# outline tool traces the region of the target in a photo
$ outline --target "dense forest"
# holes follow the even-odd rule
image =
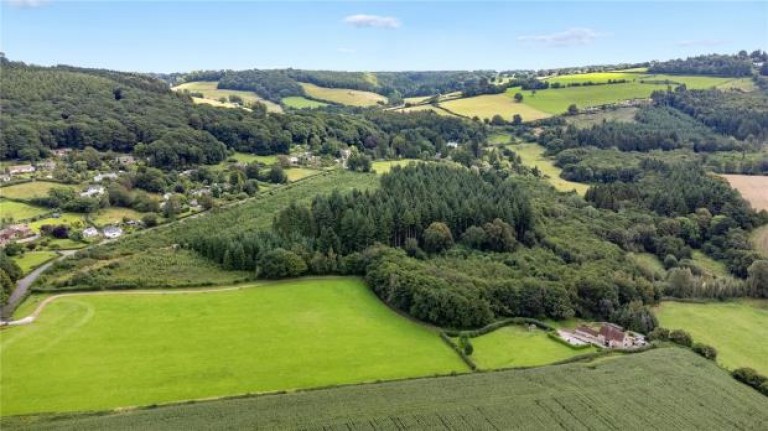
[[[713,54],[666,61],[652,64],[648,70],[651,73],[686,74],[697,75],[708,75],[738,77],[752,76],[752,62],[759,62],[768,60],[766,53],[758,50],[749,55],[744,51],[736,55],[725,55]]]

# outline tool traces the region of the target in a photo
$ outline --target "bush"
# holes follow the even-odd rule
[[[693,343],[692,350],[703,357],[710,360],[715,361],[717,357],[717,351],[714,347],[707,345],[699,343]]]
[[[670,337],[670,331],[667,329],[662,327],[658,327],[651,331],[648,335],[648,339],[651,341],[657,341],[655,340],[664,341],[668,341]]]
[[[768,377],[761,375],[754,369],[745,367],[734,370],[731,374],[737,380],[750,386],[768,396]]]
[[[300,275],[307,271],[307,266],[303,259],[294,253],[290,251],[280,248],[278,248],[267,253],[262,257],[260,267],[262,276],[269,279],[275,279],[291,277],[295,277]]]
[[[690,347],[692,346],[693,342],[692,338],[690,334],[683,330],[678,329],[670,332],[669,337],[670,341],[683,346]]]

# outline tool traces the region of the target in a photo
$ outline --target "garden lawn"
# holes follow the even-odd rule
[[[73,189],[72,185],[68,185],[54,182],[40,181],[33,181],[0,188],[0,197],[5,197],[13,199],[17,199],[26,200],[39,197],[45,197],[52,188],[60,188]]]
[[[662,327],[673,329],[683,329],[689,332],[695,341],[714,346],[718,351],[718,362],[731,369],[742,367],[751,367],[768,376],[768,300],[745,300],[722,303],[693,303],[665,302],[655,311]]]
[[[554,165],[553,160],[547,158],[543,155],[545,150],[542,146],[534,143],[526,143],[522,144],[514,144],[507,147],[519,155],[525,165],[532,167],[538,167],[542,174],[547,177],[547,181],[559,191],[568,192],[574,190],[583,197],[590,185],[565,180],[560,177],[561,169]]]
[[[13,219],[15,221],[20,221],[36,217],[52,211],[49,209],[34,206],[14,201],[9,201],[4,199],[0,199],[0,218],[7,220]]]
[[[468,371],[461,359],[431,330],[391,311],[358,279],[342,277],[294,280],[224,292],[206,293],[154,294],[135,292],[64,297],[49,303],[34,324],[0,331],[0,358],[2,362],[0,412],[4,416],[24,413],[104,409],[228,395],[303,388]]]
[[[13,259],[20,267],[25,275],[52,259],[58,256],[55,252],[49,251],[28,251],[22,255],[14,257]]]
[[[596,351],[593,347],[582,349],[574,349],[549,338],[544,330],[536,329],[529,331],[527,327],[519,325],[513,325],[504,327],[484,335],[470,339],[474,349],[471,357],[480,369],[491,369],[517,367],[528,367],[544,365],[563,360],[579,355]]]

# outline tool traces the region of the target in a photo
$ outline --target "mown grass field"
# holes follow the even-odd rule
[[[544,157],[544,148],[537,144],[528,143],[508,145],[508,147],[521,157],[523,164],[533,167],[534,166],[538,167],[548,182],[560,191],[567,192],[575,190],[580,195],[584,195],[590,185],[568,181],[560,178],[561,169],[557,167],[551,159]]]
[[[751,367],[764,374],[768,374],[768,312],[768,301],[746,300],[722,303],[693,303],[665,302],[657,309],[656,313],[662,326],[672,329],[680,328],[689,332],[696,341],[714,346],[718,351],[718,362],[731,369],[742,367]]]
[[[0,188],[0,197],[25,200],[40,197],[45,197],[52,188],[68,188],[72,190],[73,186],[59,183],[42,181],[34,181],[15,185]]]
[[[58,256],[55,252],[49,251],[28,251],[20,256],[15,256],[13,259],[20,267],[25,275],[50,260]]]
[[[19,221],[28,219],[42,215],[51,211],[50,209],[34,206],[19,202],[0,199],[0,218],[7,220],[13,219],[15,221]]]
[[[519,114],[523,121],[530,121],[550,117],[550,113],[544,111],[525,103],[516,103],[513,98],[514,92],[510,93],[505,93],[490,95],[483,95],[440,102],[440,106],[459,115],[470,117],[476,116],[482,119],[491,118],[495,115],[501,115],[506,121],[512,121],[514,114]]]
[[[285,170],[285,174],[286,174],[290,182],[294,182],[305,178],[311,176],[319,174],[321,172],[316,170],[304,168],[294,167],[296,168],[290,168]]]
[[[731,175],[721,175],[728,181],[732,188],[738,190],[744,199],[748,200],[755,210],[768,210],[768,176]]]
[[[327,88],[308,83],[300,83],[307,95],[315,99],[338,104],[354,106],[374,106],[380,103],[387,103],[387,98],[381,95],[371,92],[339,88]]]
[[[544,331],[537,329],[530,331],[522,325],[511,325],[496,330],[487,334],[470,339],[475,351],[471,357],[480,369],[490,369],[539,366],[567,359],[577,355],[597,351],[593,348],[577,350],[569,347],[550,339]]]
[[[655,90],[665,90],[667,85],[656,85],[637,83],[632,83],[575,87],[555,89],[538,90],[534,95],[529,91],[521,91],[524,96],[523,103],[533,108],[543,112],[556,115],[565,113],[571,104],[576,104],[578,108],[616,103],[624,100],[646,98]],[[506,91],[510,97],[521,90],[513,88]]]
[[[191,404],[86,416],[6,418],[2,428],[10,430],[30,429],[45,430],[109,430],[114,431],[167,428],[180,429],[282,429],[375,430],[474,429],[589,430],[682,430],[761,429],[768,419],[768,400],[756,391],[737,382],[710,362],[682,349],[666,348],[633,355],[611,358],[590,364],[573,364],[524,370],[516,370],[394,382]]]
[[[270,101],[268,101],[260,97],[255,92],[223,89],[217,89],[218,82],[214,81],[210,82],[204,81],[196,81],[182,84],[173,88],[174,90],[179,91],[187,90],[194,93],[200,93],[204,95],[204,100],[195,100],[196,103],[208,103],[215,106],[232,107],[238,106],[228,102],[222,103],[218,100],[222,97],[227,98],[231,95],[238,96],[242,98],[246,106],[255,102],[261,102],[267,106],[268,111],[273,112],[282,112],[282,108],[278,105]]]
[[[98,211],[92,218],[94,223],[99,226],[103,226],[122,223],[124,219],[137,220],[141,220],[143,214],[135,210],[129,208],[115,207],[111,207],[109,208],[104,208]]]
[[[84,228],[86,225],[85,219],[83,214],[65,212],[60,214],[59,218],[50,217],[39,219],[33,222],[28,223],[29,227],[34,231],[39,233],[40,229],[43,225],[59,225],[63,224],[78,229]]]
[[[62,297],[50,303],[33,325],[0,331],[2,365],[1,415],[42,412],[104,409],[237,394],[312,387],[467,371],[466,365],[434,332],[391,311],[357,278],[324,278],[288,281],[223,292],[168,294],[115,294]]]
[[[298,96],[292,96],[290,97],[286,97],[282,99],[282,103],[287,106],[292,108],[299,109],[311,109],[325,107],[329,104],[317,101]]]
[[[402,160],[384,160],[374,161],[372,164],[372,170],[379,174],[383,174],[387,173],[395,166],[406,166],[412,162],[420,162],[415,159],[404,159]]]

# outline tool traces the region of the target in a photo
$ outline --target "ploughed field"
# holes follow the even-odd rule
[[[49,303],[32,325],[4,329],[0,333],[1,376],[0,412],[3,416],[30,413],[96,410],[212,397],[462,372],[469,370],[459,357],[430,329],[392,312],[357,278],[317,278],[249,286],[235,290],[203,293],[134,292],[60,297]]]
[[[663,348],[642,353],[608,358],[589,364],[572,364],[531,369],[469,374],[244,398],[86,416],[7,418],[2,429],[78,430],[225,429],[400,430],[446,429],[457,430],[478,429],[501,430],[521,428],[535,430],[761,430],[768,421],[768,398],[735,380],[714,364],[689,351],[677,348]]]

